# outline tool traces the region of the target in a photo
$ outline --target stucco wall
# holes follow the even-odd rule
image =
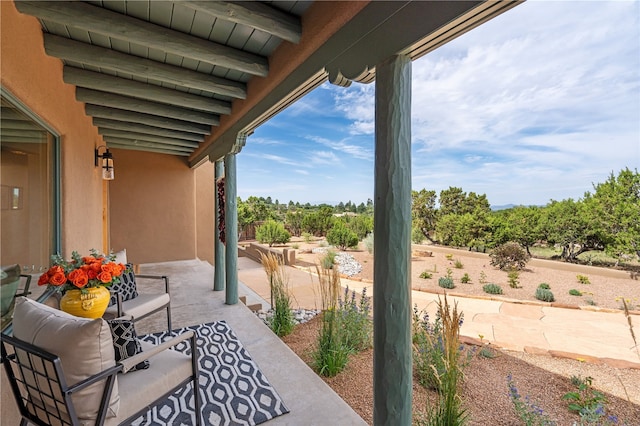
[[[215,187],[214,183],[215,167],[214,163],[207,162],[196,168],[196,228],[197,258],[207,261],[213,265],[215,263],[214,256],[214,232],[215,228],[214,223],[214,201]]]
[[[153,153],[113,149],[115,179],[109,183],[109,199],[111,248],[115,251],[126,248],[128,260],[134,263],[145,263],[191,259],[196,258],[196,246],[195,171],[189,168],[184,157]]]
[[[84,104],[75,101],[75,87],[62,82],[62,61],[45,55],[41,27],[37,19],[17,12],[13,2],[1,1],[0,51],[1,58],[0,79],[2,86],[20,100],[35,114],[54,129],[61,138],[62,188],[62,247],[64,255],[69,255],[72,250],[85,252],[94,247],[100,249],[102,245],[102,183],[99,169],[94,167],[94,148],[103,142],[84,110]]]

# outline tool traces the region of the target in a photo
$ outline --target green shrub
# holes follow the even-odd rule
[[[455,287],[454,283],[453,278],[447,277],[440,277],[438,281],[438,285],[443,288],[449,289],[453,289]]]
[[[296,250],[300,248],[300,244],[296,243],[293,243],[295,244],[292,244],[292,248]]]
[[[468,273],[466,273],[460,278],[461,283],[468,283],[472,280],[471,279]]]
[[[554,302],[555,298],[552,292],[548,289],[541,288],[537,288],[535,294],[536,299],[547,302]]]
[[[269,318],[268,323],[273,332],[280,337],[285,336],[291,333],[295,325],[294,316],[291,307],[291,300],[287,274],[284,265],[278,257],[273,253],[262,254],[261,262],[269,280],[271,296],[271,303],[273,310],[273,315]]]
[[[588,277],[584,275],[578,274],[576,277],[578,282],[582,284],[590,284],[590,281]]]
[[[284,244],[290,241],[291,236],[282,223],[272,220],[268,220],[262,225],[257,227],[256,232],[256,238],[260,243],[267,244],[271,247],[275,244]]]
[[[313,239],[313,235],[307,232],[303,232],[302,235],[302,237],[305,243],[311,243]]]
[[[582,292],[576,289],[570,289],[569,292],[570,295],[575,296],[582,296]]]
[[[371,298],[366,295],[366,287],[363,288],[358,302],[355,290],[350,293],[347,285],[344,292],[344,300],[338,299],[338,312],[340,316],[342,339],[343,344],[347,346],[352,352],[359,352],[369,348],[372,346],[373,329],[372,320],[370,316],[371,306]]]
[[[481,284],[486,284],[487,282],[487,277],[485,272],[481,270],[479,282]]]
[[[549,290],[551,288],[549,284],[547,283],[543,283],[539,284],[538,288],[546,289]]]
[[[490,283],[483,285],[483,290],[485,293],[492,294],[503,294],[503,290],[502,289],[499,285],[491,283]]]
[[[423,271],[420,275],[419,277],[423,279],[431,279],[433,275],[432,273],[427,271]]]
[[[511,288],[519,288],[519,273],[516,269],[511,269],[508,273],[508,281]]]
[[[497,247],[489,254],[491,259],[490,264],[502,270],[512,270],[510,269],[520,270],[524,269],[529,257],[525,249],[522,248],[518,243],[512,242],[508,242]]]
[[[332,245],[342,250],[349,248],[357,247],[359,241],[356,233],[351,230],[342,222],[338,220],[334,225],[327,233],[327,242]]]
[[[452,260],[453,258],[453,254],[446,254],[445,256],[447,260]]]
[[[462,262],[458,259],[456,259],[454,265],[456,269],[463,269],[464,266]]]

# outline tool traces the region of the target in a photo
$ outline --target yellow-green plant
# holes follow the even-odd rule
[[[290,334],[293,330],[295,323],[291,307],[291,296],[288,283],[288,278],[284,265],[280,260],[278,256],[270,252],[266,254],[261,253],[261,262],[269,280],[271,297],[271,305],[273,310],[273,314],[268,321],[271,329],[280,337]]]

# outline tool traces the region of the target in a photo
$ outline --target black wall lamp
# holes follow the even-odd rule
[[[114,174],[113,157],[111,153],[107,147],[103,145],[95,149],[95,165],[96,167],[100,165],[100,161],[101,159],[102,175],[103,180],[114,180]],[[99,153],[100,148],[104,148],[104,153],[102,154]]]

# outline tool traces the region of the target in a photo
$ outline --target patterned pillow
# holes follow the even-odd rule
[[[108,320],[107,322],[110,326],[115,354],[115,359],[116,363],[139,353],[142,351],[140,343],[137,338],[133,322],[129,320]],[[144,360],[144,361],[134,366],[130,371],[134,371],[149,368],[150,364],[148,360]]]
[[[112,306],[117,304],[117,295],[118,293],[122,294],[122,302],[130,300],[138,296],[135,279],[135,275],[133,271],[133,264],[127,264],[125,270],[120,277],[120,282],[116,284],[112,284],[109,289],[111,294],[111,298],[108,306]]]

